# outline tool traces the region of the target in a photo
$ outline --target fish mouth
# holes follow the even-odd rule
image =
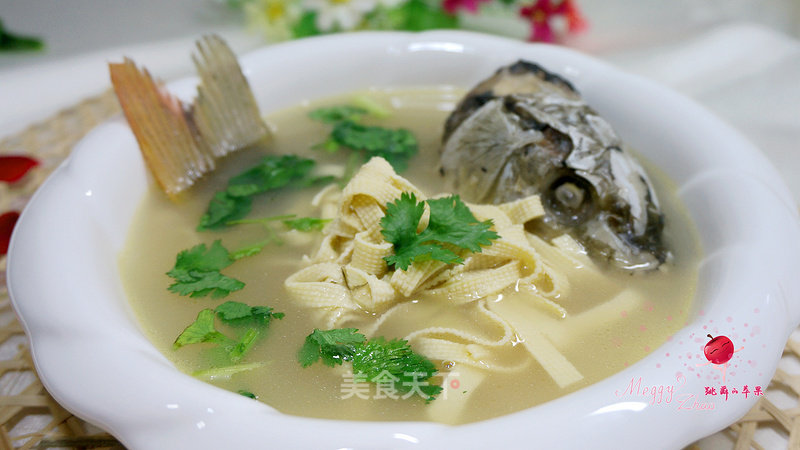
[[[580,176],[573,170],[565,168],[554,173],[544,180],[544,187],[540,189],[542,202],[547,214],[553,218],[557,223],[565,227],[579,227],[596,215],[597,211],[598,195],[593,185],[586,179]]]

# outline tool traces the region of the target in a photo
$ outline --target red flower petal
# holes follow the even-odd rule
[[[19,216],[19,213],[15,211],[10,211],[0,215],[0,256],[7,253],[12,232]]]
[[[28,173],[28,171],[39,164],[38,160],[25,156],[0,156],[0,181],[11,183],[16,182]]]

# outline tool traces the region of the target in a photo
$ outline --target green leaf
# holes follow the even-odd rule
[[[324,107],[313,110],[308,115],[311,119],[325,123],[332,124],[343,120],[358,121],[364,115],[368,113],[366,109],[354,106],[346,105],[336,105],[338,106]]]
[[[197,231],[223,228],[243,218],[250,212],[252,203],[252,196],[295,184],[301,187],[307,186],[322,180],[328,180],[328,177],[310,177],[309,175],[315,164],[313,160],[292,155],[271,155],[263,158],[260,163],[231,178],[225,191],[217,192],[212,199],[206,212],[202,217],[198,226]]]
[[[382,233],[385,239],[397,247],[407,247],[413,245],[417,242],[417,229],[425,210],[423,201],[418,203],[414,193],[407,192],[403,192],[397,201],[386,204],[386,212],[380,223],[382,227]]]
[[[230,301],[226,301],[215,308],[215,311],[219,318],[225,322],[245,318],[251,317],[252,313],[252,307],[242,302]]]
[[[430,401],[443,389],[439,386],[427,384],[427,380],[437,373],[437,370],[432,362],[423,356],[413,351],[406,341],[397,339],[388,341],[381,337],[367,341],[359,347],[353,358],[353,372],[365,374],[369,381],[388,372],[393,378],[394,388],[400,392],[410,392],[415,382],[421,392],[428,396],[426,400]]]
[[[332,367],[337,364],[341,365],[343,361],[351,359],[356,350],[356,345],[362,343],[366,340],[365,336],[357,332],[358,330],[354,328],[348,328],[346,329],[334,329],[325,331],[316,329],[307,337],[303,346],[298,354],[298,359],[303,367],[309,366],[321,358],[323,363]]]
[[[283,319],[284,313],[274,313],[272,308],[267,306],[250,306],[244,303],[233,301],[228,301],[219,305],[215,310],[218,317],[226,324],[235,326],[250,325],[265,327],[269,325],[271,319]]]
[[[271,308],[267,306],[250,306],[241,302],[227,301],[218,306],[215,310],[205,309],[199,313],[196,320],[186,328],[176,340],[173,348],[177,349],[185,345],[206,342],[210,342],[220,345],[229,359],[235,363],[241,360],[255,344],[260,336],[264,333],[273,318],[280,319],[284,318],[284,313],[273,313]],[[237,339],[233,339],[217,330],[215,326],[215,315],[225,324],[238,327],[247,326]]]
[[[344,120],[335,124],[330,136],[336,143],[354,150],[363,152],[366,159],[376,156],[382,157],[388,161],[398,173],[405,170],[411,157],[418,153],[418,144],[414,135],[406,129],[391,129],[375,126],[367,126],[348,120]]]
[[[431,385],[426,382],[438,372],[432,362],[423,356],[414,352],[405,340],[392,340],[388,341],[381,337],[368,340],[354,328],[323,330],[316,329],[307,338],[298,355],[298,359],[303,367],[307,367],[321,359],[327,365],[332,367],[345,361],[352,361],[352,368],[354,373],[364,374],[366,379],[371,381],[382,378],[391,380],[397,392],[410,392],[416,387],[430,402],[443,389],[439,386]]]
[[[168,290],[183,295],[189,295],[193,297],[202,297],[210,294],[214,299],[226,296],[231,292],[242,289],[245,283],[226,276],[220,273],[220,270],[230,265],[233,261],[218,239],[207,249],[205,244],[200,244],[189,249],[181,251],[177,256],[174,268],[166,274],[175,279],[175,283],[169,286]]]
[[[499,235],[490,229],[493,223],[489,220],[479,223],[466,205],[462,202],[458,196],[454,195],[449,197],[429,200],[427,202],[430,208],[430,221],[421,239],[425,240],[428,236],[436,241],[449,243],[468,250],[474,253],[481,251],[481,246],[491,245],[491,240],[498,239]]]
[[[409,266],[415,262],[421,262],[431,260],[437,260],[449,264],[459,264],[463,263],[463,259],[457,254],[450,250],[442,247],[436,244],[414,244],[416,245],[400,248],[399,250],[395,250],[395,254],[384,258],[388,266],[394,266],[402,270],[407,270]]]
[[[206,212],[201,219],[196,231],[201,231],[224,228],[229,223],[245,217],[250,212],[252,205],[252,197],[234,196],[230,195],[227,191],[221,191],[216,193],[210,202]]]
[[[213,271],[218,271],[223,269],[232,263],[228,255],[228,251],[222,246],[220,240],[217,240],[212,243],[211,247],[207,249],[205,244],[200,244],[195,246],[188,250],[181,251],[177,257],[175,269],[180,270]]]
[[[218,272],[202,272],[190,271],[191,281],[178,281],[169,286],[168,290],[183,296],[190,296],[191,298],[204,297],[209,295],[213,298],[222,298],[228,295],[232,292],[242,289],[245,284],[238,280],[226,276]]]
[[[245,196],[250,196],[286,186],[292,182],[306,177],[316,164],[313,160],[292,155],[275,156],[271,155],[263,158],[259,164],[243,172],[229,180],[227,191],[229,195],[236,197]]]
[[[195,321],[188,326],[177,338],[173,345],[174,350],[186,345],[200,343],[211,342],[223,345],[227,345],[233,342],[230,338],[217,331],[214,325],[214,311],[210,309],[205,309],[200,311]]]
[[[462,251],[481,252],[481,246],[491,245],[491,241],[499,238],[496,232],[490,230],[492,221],[478,222],[467,206],[456,196],[426,201],[430,209],[429,225],[421,232],[417,232],[424,209],[424,202],[418,202],[414,194],[404,192],[399,199],[386,205],[386,214],[381,220],[381,232],[386,240],[393,244],[394,254],[384,258],[388,265],[405,271],[415,261],[436,260],[451,264],[463,262],[462,256],[453,251],[453,247]]]

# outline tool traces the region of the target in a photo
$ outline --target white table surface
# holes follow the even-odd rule
[[[669,86],[693,98],[742,131],[774,162],[796,199],[800,199],[800,9],[800,0],[577,0],[592,25],[588,31],[570,40],[568,45]],[[9,31],[43,37],[47,47],[43,52],[24,54],[0,53],[0,139],[48,117],[62,109],[109,87],[106,63],[128,55],[165,80],[190,73],[190,52],[196,37],[213,31],[222,35],[238,54],[265,44],[261,37],[245,32],[240,15],[214,0],[0,0],[0,17]],[[730,439],[718,434],[701,441],[700,448],[733,448]],[[769,448],[782,448],[786,444],[773,432],[759,432],[758,441]],[[525,33],[524,28],[511,29],[510,34]]]

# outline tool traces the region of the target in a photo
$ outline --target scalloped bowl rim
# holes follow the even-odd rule
[[[283,415],[268,406],[208,385],[178,371],[143,335],[124,298],[116,266],[116,256],[124,243],[128,225],[149,180],[131,131],[119,115],[91,131],[35,194],[20,218],[11,243],[7,274],[10,296],[29,337],[38,375],[56,400],[78,416],[103,427],[131,448],[194,448],[275,446],[280,447],[438,448],[448,444],[470,448],[490,441],[494,446],[587,447],[680,447],[731,424],[752,407],[756,397],[730,399],[713,412],[678,409],[676,404],[651,404],[647,397],[618,395],[636,377],[651,385],[675,385],[676,361],[663,359],[664,352],[684,350],[692,332],[701,329],[705,317],[748,317],[752,327],[760,326],[759,374],[749,373],[746,383],[768,385],[786,339],[800,321],[800,283],[790,269],[800,263],[800,232],[795,201],[770,163],[739,133],[690,100],[653,83],[568,49],[466,32],[436,31],[420,33],[364,32],[298,40],[263,48],[240,58],[264,113],[310,99],[371,87],[454,85],[469,87],[500,66],[521,58],[533,60],[571,80],[629,143],[676,180],[679,194],[697,223],[706,254],[701,267],[696,305],[689,321],[669,342],[622,372],[559,399],[503,417],[460,426],[413,422],[360,422],[325,420]],[[193,95],[194,78],[171,83],[169,88],[184,98]],[[702,394],[702,381],[690,376],[680,390]]]

